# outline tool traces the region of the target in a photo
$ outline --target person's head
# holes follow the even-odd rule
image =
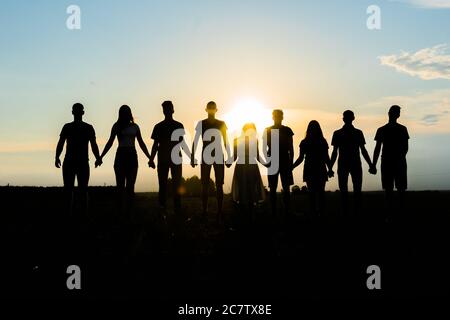
[[[84,106],[80,103],[75,103],[72,107],[72,112],[73,116],[77,119],[81,119],[84,114]]]
[[[134,122],[134,121],[131,109],[128,105],[122,105],[119,110],[119,114],[117,123],[118,123],[121,128],[123,128]]]
[[[209,101],[207,105],[205,110],[208,114],[208,116],[214,116],[216,113],[218,109],[216,103],[213,101]]]
[[[242,135],[245,136],[256,136],[256,125],[253,123],[245,123],[242,129]]]
[[[349,110],[345,110],[343,114],[343,120],[345,124],[351,124],[355,119],[355,117],[353,111]]]
[[[314,140],[316,141],[324,139],[322,130],[318,121],[314,120],[313,120],[309,122],[306,133],[306,139],[310,140]]]
[[[162,103],[163,113],[166,117],[168,116],[172,116],[172,115],[174,112],[174,107],[172,101],[165,101]]]
[[[283,111],[279,109],[274,109],[272,113],[272,118],[275,124],[280,126],[283,120]]]
[[[396,105],[394,105],[390,107],[388,115],[389,115],[389,120],[395,122],[400,116],[401,110],[400,106]]]

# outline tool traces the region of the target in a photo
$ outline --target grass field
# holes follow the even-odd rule
[[[407,194],[407,204],[404,212],[389,223],[384,222],[385,201],[383,193],[364,193],[364,211],[358,216],[341,217],[339,193],[326,193],[326,210],[321,217],[311,219],[306,216],[309,203],[306,194],[292,196],[294,219],[288,223],[271,217],[268,204],[264,203],[256,210],[253,224],[243,224],[242,213],[236,212],[229,197],[225,198],[225,223],[215,224],[215,199],[210,198],[211,212],[206,223],[199,218],[201,206],[199,198],[183,198],[183,216],[177,219],[169,208],[166,219],[158,207],[156,194],[136,194],[133,224],[125,224],[117,209],[116,194],[112,188],[94,188],[90,190],[90,225],[83,228],[76,228],[64,217],[62,190],[58,188],[24,188],[2,187],[0,191],[2,202],[2,233],[5,237],[2,264],[4,280],[1,287],[2,295],[11,297],[66,298],[147,298],[184,301],[188,299],[250,299],[349,298],[404,298],[422,296],[446,295],[449,283],[449,209],[450,192],[411,192]],[[80,265],[82,272],[82,291],[69,291],[66,287],[66,267],[73,264]],[[366,288],[367,267],[371,265],[380,265],[382,290],[371,291]]]

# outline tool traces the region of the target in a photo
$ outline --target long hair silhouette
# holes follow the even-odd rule
[[[119,113],[117,123],[119,130],[122,130],[126,128],[130,123],[134,123],[134,120],[131,109],[128,105],[122,105],[119,110]]]
[[[242,129],[242,136],[248,136],[252,137],[256,136],[257,131],[256,130],[256,125],[253,123],[245,123]]]
[[[309,122],[306,133],[305,140],[315,142],[321,142],[325,140],[322,130],[318,121],[314,120],[313,120]]]

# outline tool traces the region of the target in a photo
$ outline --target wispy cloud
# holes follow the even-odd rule
[[[450,80],[450,55],[446,54],[447,44],[441,44],[430,48],[425,48],[415,52],[403,52],[399,54],[387,55],[378,57],[380,61],[381,65],[389,66],[400,72],[419,77],[425,80],[442,79],[446,79]]]
[[[386,118],[388,108],[395,103],[402,107],[402,120],[416,132],[427,133],[450,133],[450,89],[444,89],[442,90],[435,90],[428,92],[420,92],[407,96],[395,96],[385,97],[364,106],[367,111],[374,114],[383,114]]]
[[[398,2],[403,2],[408,3],[417,7],[423,8],[436,9],[450,9],[450,0],[392,0]]]
[[[430,126],[436,125],[439,123],[440,119],[448,115],[448,111],[442,111],[444,112],[433,114],[426,114],[426,115],[422,117],[421,121],[423,125]]]

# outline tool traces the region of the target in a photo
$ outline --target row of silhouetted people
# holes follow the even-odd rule
[[[305,138],[301,141],[298,159],[294,160],[293,131],[283,124],[283,110],[273,110],[273,125],[265,130],[263,137],[263,157],[260,153],[255,124],[247,123],[242,129],[242,134],[233,141],[231,148],[227,139],[227,127],[224,121],[216,119],[217,105],[213,102],[208,103],[205,110],[208,116],[197,124],[192,148],[188,147],[184,137],[184,125],[173,119],[174,107],[171,101],[165,101],[162,105],[164,120],[155,125],[151,137],[153,145],[149,153],[139,127],[134,121],[130,107],[125,105],[120,108],[118,119],[112,127],[110,137],[101,154],[97,145],[94,127],[82,121],[85,109],[79,102],[72,106],[74,121],[64,125],[56,150],[55,166],[61,168],[60,156],[66,142],[66,152],[62,166],[64,185],[70,212],[73,208],[73,190],[76,177],[83,207],[87,213],[87,188],[90,174],[89,159],[89,143],[96,159],[95,166],[101,166],[104,158],[117,138],[118,146],[114,162],[114,169],[121,208],[125,210],[133,204],[134,187],[138,170],[138,160],[135,140],[149,160],[149,166],[157,169],[159,184],[159,204],[166,209],[168,177],[170,171],[172,182],[175,213],[181,210],[181,188],[182,172],[181,153],[185,152],[190,158],[194,168],[198,163],[195,157],[197,144],[202,141],[202,154],[200,163],[202,190],[202,216],[206,217],[208,206],[208,195],[211,169],[214,169],[217,203],[217,218],[222,219],[223,188],[225,168],[236,162],[232,185],[232,196],[234,201],[247,212],[251,212],[256,204],[265,199],[265,191],[258,166],[258,162],[268,168],[269,195],[273,214],[277,213],[277,190],[279,179],[281,179],[284,214],[290,216],[290,188],[294,182],[292,170],[304,162],[303,178],[310,194],[312,211],[319,214],[324,198],[326,181],[334,176],[333,168],[336,161],[339,186],[342,197],[343,212],[348,212],[348,179],[352,179],[356,211],[361,208],[361,193],[363,174],[361,160],[361,154],[369,166],[370,174],[376,174],[378,160],[381,153],[381,172],[382,186],[386,193],[388,204],[392,203],[392,194],[395,186],[399,192],[401,202],[407,187],[407,171],[406,158],[409,136],[406,127],[397,123],[400,113],[400,107],[394,104],[389,111],[389,122],[378,129],[375,137],[376,145],[372,159],[365,147],[365,139],[362,131],[353,127],[354,113],[348,110],[343,113],[344,126],[334,132],[331,143],[333,150],[330,158],[328,144],[323,135],[319,122],[314,120],[309,123]],[[222,148],[214,148],[213,143],[219,143],[226,151],[226,160]],[[278,162],[276,168],[272,166],[274,159]],[[157,167],[154,161],[157,156]]]

